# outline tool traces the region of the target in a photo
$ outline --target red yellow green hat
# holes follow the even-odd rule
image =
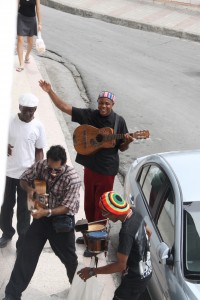
[[[129,210],[130,209],[130,205],[118,194],[113,191],[108,191],[110,192],[105,192],[101,197],[99,203],[100,210],[101,209],[107,211],[115,215],[122,215],[126,214]]]

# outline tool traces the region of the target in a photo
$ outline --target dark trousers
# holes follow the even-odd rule
[[[84,184],[85,188],[84,201],[84,208],[86,217],[89,223],[90,222],[96,221],[100,220],[105,219],[102,215],[99,206],[99,200],[103,193],[108,191],[112,191],[113,189],[114,180],[115,176],[105,175],[97,173],[85,167],[84,172]]]
[[[52,223],[52,218],[42,217],[44,218],[38,219],[39,220],[34,219],[27,232],[25,236],[24,242],[19,252],[8,284],[5,291],[6,295],[10,295],[17,300],[21,299],[21,294],[27,287],[33,275],[39,259],[41,253],[47,240],[49,240],[51,246],[54,252],[59,258],[66,268],[70,284],[71,283],[77,267],[77,258],[75,246],[75,235],[73,229],[71,232],[57,233],[53,230]],[[74,223],[74,217],[73,220]],[[52,268],[53,271],[53,265]]]
[[[113,300],[138,300],[140,297],[144,292],[151,277],[151,275],[143,279],[138,278],[138,277],[127,275],[122,277],[122,281],[120,285],[116,290],[114,295]]]
[[[16,245],[18,250],[21,245],[23,241],[25,235],[30,225],[30,212],[28,211],[27,200],[27,193],[23,190],[19,184],[20,180],[8,177],[6,177],[6,182],[4,196],[4,200],[1,208],[0,221],[0,227],[3,233],[3,236],[7,237],[11,239],[14,234],[15,234],[15,230],[12,225],[13,214],[14,212],[14,207],[17,200],[17,224],[18,240]],[[15,196],[17,192],[17,197]]]

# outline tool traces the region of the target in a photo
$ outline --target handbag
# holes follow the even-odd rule
[[[52,217],[52,224],[53,228],[57,233],[62,232],[71,232],[69,231],[74,230],[74,220],[73,216],[70,216],[65,214],[63,215],[57,215]]]

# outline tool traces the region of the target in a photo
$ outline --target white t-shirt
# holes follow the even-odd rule
[[[10,121],[9,129],[8,144],[12,145],[15,148],[12,148],[12,155],[8,157],[7,162],[7,166],[6,175],[12,178],[19,179],[23,172],[35,162],[35,149],[41,149],[45,147],[46,139],[44,127],[42,123],[38,120],[34,118],[34,119],[27,123],[20,120],[17,114],[16,116],[12,117]]]

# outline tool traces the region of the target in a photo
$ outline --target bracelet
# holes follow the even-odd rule
[[[52,209],[48,209],[48,212],[47,217],[50,217],[52,214]]]
[[[97,277],[97,275],[94,270],[94,268],[90,268],[89,273],[88,273],[90,277],[95,276]]]

